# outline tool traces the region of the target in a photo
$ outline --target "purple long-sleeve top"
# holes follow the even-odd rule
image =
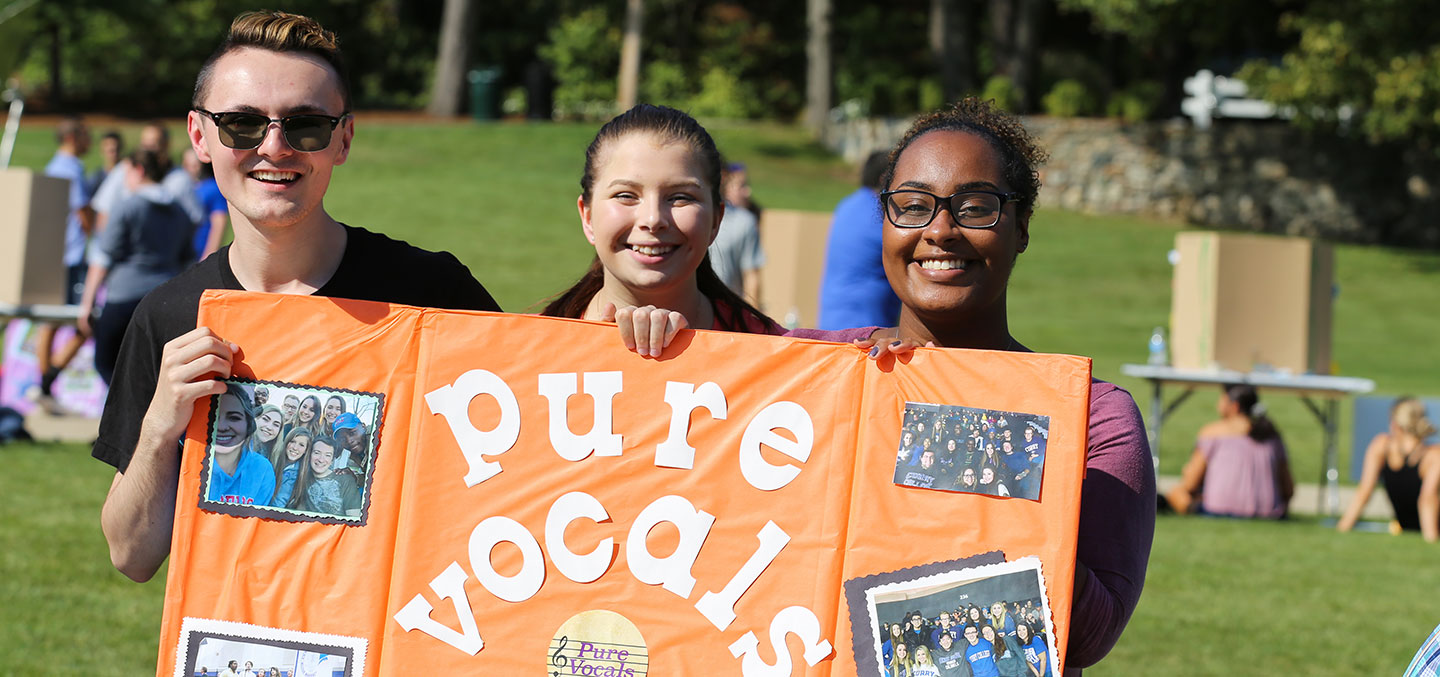
[[[1091,380],[1085,473],[1082,488],[1076,559],[1088,569],[1083,593],[1074,599],[1064,675],[1079,676],[1082,668],[1095,664],[1109,652],[1119,638],[1140,598],[1153,539],[1156,503],[1155,473],[1143,421],[1131,394],[1109,382]],[[834,331],[798,329],[785,334],[792,337],[847,343],[869,337],[877,327],[867,327]]]

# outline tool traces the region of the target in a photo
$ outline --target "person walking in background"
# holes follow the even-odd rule
[[[101,164],[92,170],[89,176],[89,184],[92,189],[97,189],[114,169],[123,159],[124,146],[123,139],[118,131],[111,130],[105,133],[98,142]]]
[[[183,168],[175,165],[169,152],[170,138],[168,129],[161,122],[151,122],[142,127],[138,149],[153,151],[163,159],[161,185],[191,217],[192,222],[198,223],[200,218],[200,207],[194,195],[193,180]],[[112,169],[103,183],[96,187],[93,203],[96,214],[96,232],[102,232],[111,218],[110,214],[132,191],[127,181],[125,172]],[[129,168],[129,158],[117,163],[116,168]]]
[[[90,134],[80,117],[68,117],[56,126],[57,151],[45,168],[44,174],[49,177],[64,179],[70,181],[67,218],[65,224],[63,264],[65,268],[64,300],[67,305],[79,304],[83,292],[86,274],[85,253],[88,240],[94,230],[95,213],[91,205],[93,186],[87,178],[82,159],[90,148]],[[48,400],[58,375],[73,358],[87,337],[83,331],[78,333],[57,353],[52,353],[57,326],[45,322],[37,331],[36,352],[42,375],[37,396]]]
[[[881,177],[887,164],[888,152],[876,151],[868,157],[861,170],[861,186],[837,205],[830,227],[820,291],[818,329],[829,330],[868,326],[892,326],[898,321],[900,302],[886,277],[881,260],[881,242],[883,229],[878,192]]]
[[[1336,526],[1339,531],[1349,531],[1354,527],[1377,482],[1382,482],[1395,516],[1391,524],[1392,534],[1407,530],[1419,530],[1426,541],[1433,542],[1440,538],[1440,444],[1426,444],[1426,439],[1435,434],[1436,428],[1427,417],[1423,401],[1407,396],[1397,399],[1392,407],[1389,431],[1376,436],[1366,449],[1361,478],[1352,501]]]
[[[1202,427],[1191,459],[1182,471],[1181,481],[1165,496],[1176,513],[1200,512],[1234,517],[1279,519],[1286,515],[1294,487],[1284,443],[1278,431],[1268,418],[1253,385],[1231,384],[1223,387],[1217,406],[1221,418]]]
[[[125,169],[130,195],[115,208],[110,224],[99,236],[81,300],[79,321],[81,329],[96,336],[95,366],[106,385],[111,382],[127,326],[141,299],[151,290],[177,275],[192,258],[189,243],[193,222],[174,196],[158,184],[164,177],[163,157],[155,151],[142,149],[133,154]],[[98,291],[102,284],[106,284],[107,300],[92,324],[90,319],[95,308]]]
[[[742,204],[731,200],[748,200],[750,191],[743,164],[726,164],[722,177],[724,205],[718,232],[708,248],[708,255],[716,275],[732,290],[757,308],[760,304],[760,277],[765,258],[761,243],[757,216]],[[744,189],[734,188],[738,182]]]
[[[186,149],[182,154],[182,166],[194,180],[194,194],[200,208],[201,217],[196,226],[192,243],[196,260],[202,260],[219,249],[223,241],[229,226],[228,204],[219,189],[211,163],[201,162],[192,149]]]

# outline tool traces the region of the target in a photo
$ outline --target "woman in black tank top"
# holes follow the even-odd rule
[[[1336,527],[1341,531],[1348,531],[1353,527],[1375,487],[1377,481],[1383,482],[1395,516],[1390,529],[1395,533],[1405,530],[1419,530],[1427,541],[1433,542],[1440,538],[1440,445],[1426,444],[1425,440],[1437,431],[1426,416],[1423,402],[1411,397],[1401,397],[1392,408],[1389,432],[1377,435],[1367,449],[1361,479],[1354,498]]]

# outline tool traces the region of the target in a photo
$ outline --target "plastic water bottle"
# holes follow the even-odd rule
[[[1148,343],[1149,356],[1147,364],[1161,366],[1168,364],[1167,347],[1164,327],[1157,326],[1152,333]]]
[[[782,324],[785,328],[791,330],[796,329],[799,325],[799,308],[792,306],[783,317]]]

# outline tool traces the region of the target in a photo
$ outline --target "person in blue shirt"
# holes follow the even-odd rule
[[[202,215],[196,226],[192,241],[192,245],[196,261],[202,260],[219,249],[229,226],[229,214],[227,201],[221,193],[214,175],[213,165],[199,160],[192,149],[187,149],[182,156],[182,163],[186,171],[195,178],[194,193]]]
[[[861,187],[838,203],[832,218],[820,290],[818,328],[828,330],[869,326],[893,326],[898,319],[900,303],[886,276],[881,263],[881,241],[884,230],[877,191],[889,156],[886,152],[878,151],[869,156],[861,171]]]
[[[275,490],[275,471],[268,459],[246,448],[248,439],[255,431],[257,426],[249,395],[239,385],[228,383],[225,392],[217,397],[211,448],[211,457],[207,496],[210,501],[242,505],[269,505]]]
[[[999,673],[993,659],[993,645],[988,641],[980,637],[980,632],[976,625],[972,624],[966,626],[964,633],[966,644],[964,648],[965,658],[970,665],[973,677],[998,677]]]
[[[85,259],[86,245],[95,225],[95,212],[90,204],[94,188],[88,179],[82,159],[89,151],[91,139],[83,120],[78,117],[66,117],[56,127],[57,151],[45,168],[44,176],[69,180],[68,206],[69,210],[65,225],[63,264],[65,268],[64,302],[69,305],[79,304],[83,292],[88,268]],[[38,330],[36,342],[36,358],[43,371],[38,395],[48,397],[59,374],[71,360],[88,336],[78,332],[58,353],[52,354],[56,325],[44,324]]]
[[[1016,641],[1024,655],[1033,677],[1050,677],[1051,673],[1048,662],[1048,648],[1043,638],[1035,634],[1030,625],[1022,622],[1016,624]]]

